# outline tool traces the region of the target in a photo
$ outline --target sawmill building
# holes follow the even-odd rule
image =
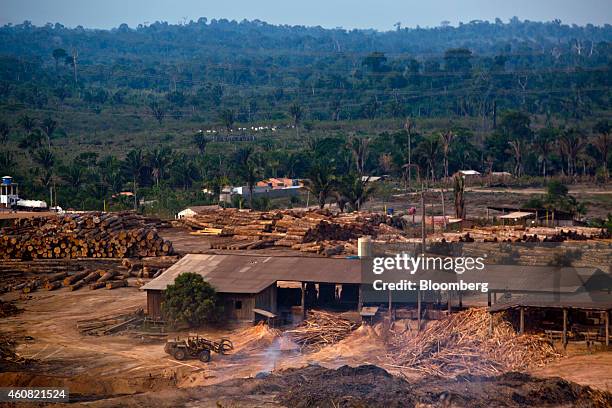
[[[215,288],[222,303],[226,318],[230,320],[255,321],[262,316],[267,318],[279,316],[287,320],[294,320],[293,315],[302,316],[306,307],[325,306],[356,310],[359,302],[359,284],[361,280],[360,260],[340,258],[297,257],[188,254],[157,278],[140,288],[147,292],[147,307],[148,315],[153,318],[161,318],[161,306],[166,288],[182,273],[190,272],[199,274]]]

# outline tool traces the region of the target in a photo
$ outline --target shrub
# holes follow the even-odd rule
[[[199,326],[206,322],[217,321],[222,310],[218,304],[216,292],[212,286],[203,280],[202,276],[195,273],[183,273],[176,278],[175,282],[167,287],[165,295],[165,299],[162,305],[162,310],[167,320],[172,324],[181,323],[186,323],[193,327]]]

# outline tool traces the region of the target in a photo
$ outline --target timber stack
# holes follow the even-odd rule
[[[602,228],[575,226],[559,227],[550,227],[500,226],[491,226],[466,229],[460,232],[453,232],[437,234],[430,238],[434,241],[457,242],[551,242],[555,243],[571,241],[606,240],[612,238],[610,234],[607,230]]]
[[[133,213],[97,213],[71,214],[16,220],[14,225],[0,230],[0,259],[19,259],[28,260],[32,259],[85,258],[120,258],[171,255],[173,251],[171,242],[162,239],[155,228],[145,218]]]
[[[356,240],[362,236],[376,236],[383,229],[387,239],[403,242],[404,238],[400,229],[396,228],[398,220],[380,213],[356,212],[348,214],[336,213],[326,210],[311,210],[307,211],[291,210],[278,210],[265,212],[233,209],[212,209],[181,220],[185,226],[193,230],[195,235],[208,235],[228,238],[211,243],[212,248],[237,250],[246,249],[258,249],[268,247],[287,247],[301,251],[330,255],[357,253]]]

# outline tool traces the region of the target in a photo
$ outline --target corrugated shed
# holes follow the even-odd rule
[[[258,293],[275,282],[280,280],[329,283],[359,283],[361,279],[360,261],[351,259],[292,257],[273,257],[253,256],[189,254],[176,263],[157,278],[142,287],[143,290],[165,290],[168,285],[173,283],[179,274],[189,272],[198,273],[220,293]]]
[[[489,310],[493,312],[505,310],[513,308],[522,307],[557,308],[569,308],[595,310],[612,310],[612,294],[604,291],[580,291],[575,293],[539,294],[531,294],[523,296],[516,296],[509,299],[503,299],[499,302],[491,306]]]

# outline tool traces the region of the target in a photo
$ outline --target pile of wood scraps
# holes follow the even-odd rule
[[[78,320],[76,326],[79,331],[82,335],[100,336],[113,334],[133,328],[139,327],[143,321],[144,317],[144,310],[140,308],[133,311],[120,314],[100,317],[89,319]]]
[[[17,219],[14,225],[0,229],[0,259],[25,259],[107,258],[139,257],[169,255],[173,253],[172,243],[161,238],[154,227],[157,223],[150,224],[146,218],[130,212],[116,213],[105,213],[89,212],[91,213],[58,215],[46,217]]]
[[[15,350],[16,344],[14,340],[10,338],[5,335],[0,335],[0,371],[5,371],[6,369],[13,368],[24,365],[31,361],[18,354]]]
[[[426,374],[451,377],[464,374],[481,375],[497,375],[503,372],[523,369],[533,366],[540,366],[551,360],[561,357],[546,339],[530,334],[518,335],[510,324],[499,314],[493,316],[493,333],[489,334],[490,314],[483,308],[472,308],[430,323],[426,329],[416,334],[412,332],[397,334],[391,340],[389,357],[395,368],[418,371]]]
[[[292,340],[303,347],[322,347],[336,343],[348,336],[351,332],[359,327],[359,323],[343,318],[336,314],[327,312],[311,310],[308,313],[307,319],[303,321],[300,325],[293,329],[285,332],[291,336]]]

